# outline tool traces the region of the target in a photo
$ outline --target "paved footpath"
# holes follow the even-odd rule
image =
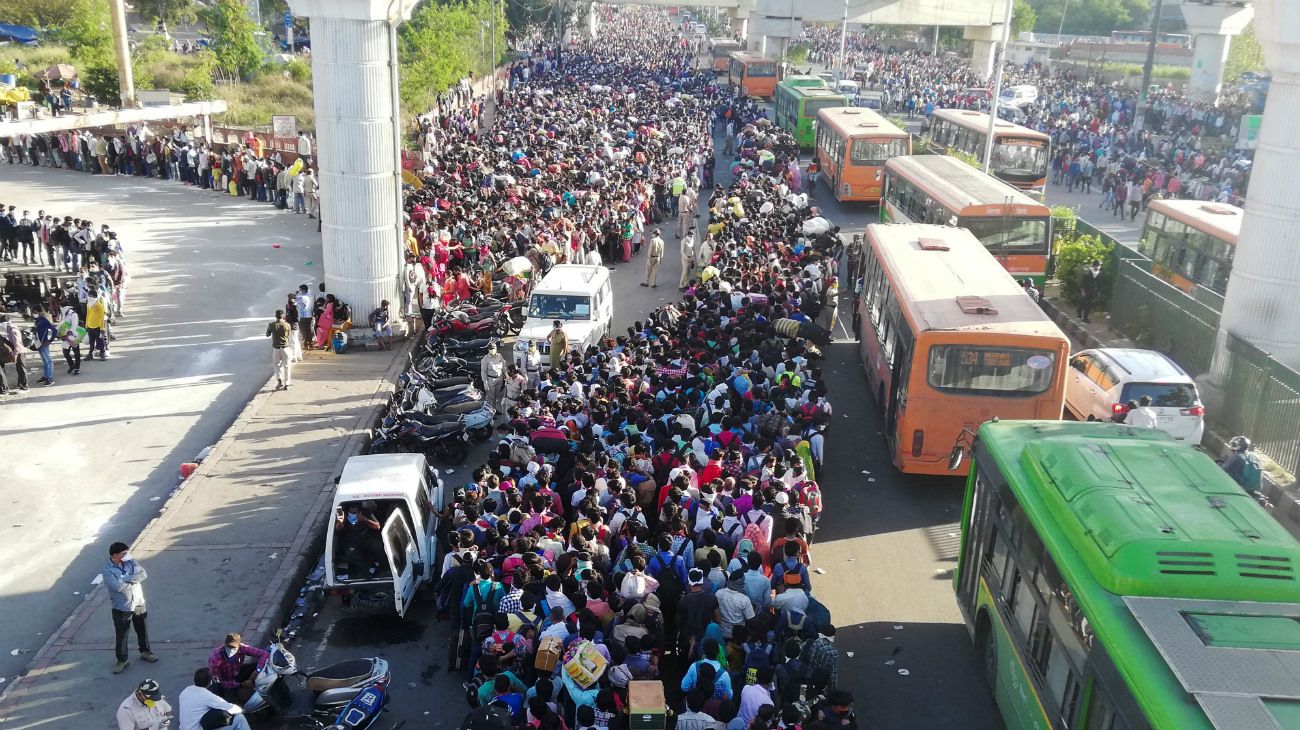
[[[130,667],[114,676],[113,634],[106,590],[97,587],[35,655],[29,673],[8,684],[0,700],[0,728],[113,729],[115,707],[146,677],[156,678],[172,701],[229,631],[239,631],[254,644],[281,620],[297,582],[319,555],[315,543],[331,504],[334,482],[347,459],[364,447],[365,433],[384,404],[405,361],[404,348],[384,352],[306,353],[306,361],[295,366],[293,388],[275,393],[269,385],[258,392],[203,464],[170,499],[139,536],[111,537],[125,541],[150,575],[145,583],[152,648],[161,661],[149,665],[137,659],[133,637]],[[270,351],[265,352],[269,373]]]

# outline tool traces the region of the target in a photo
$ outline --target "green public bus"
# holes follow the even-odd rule
[[[800,148],[811,148],[815,143],[815,132],[817,112],[821,109],[844,107],[848,106],[846,97],[832,90],[822,87],[800,85],[789,83],[794,79],[787,79],[777,85],[774,104],[776,126],[791,132]]]
[[[1256,730],[1300,727],[1300,587],[1297,582],[1300,545],[1205,454],[1156,430],[1106,423],[993,420],[978,428],[963,509],[961,547],[953,585],[1006,725],[1015,730]]]

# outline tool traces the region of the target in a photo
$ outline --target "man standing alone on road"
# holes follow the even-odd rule
[[[115,633],[115,649],[117,662],[113,673],[121,673],[129,665],[127,642],[129,631],[133,626],[136,635],[141,660],[152,663],[159,659],[150,650],[147,627],[147,612],[143,590],[141,584],[147,577],[146,571],[134,560],[129,557],[127,544],[116,542],[109,547],[109,562],[100,570],[104,585],[109,590]]]
[[[266,336],[272,338],[273,358],[273,369],[277,378],[276,390],[287,389],[291,384],[291,376],[292,362],[289,348],[290,340],[295,334],[285,318],[285,310],[275,310],[275,321],[267,325]]]
[[[664,254],[664,242],[662,238],[660,229],[656,228],[650,241],[647,255],[645,280],[641,285],[645,287],[657,287],[657,270]]]
[[[685,291],[692,272],[696,254],[695,249],[695,231],[692,226],[680,241],[680,259],[682,270],[681,277],[679,283],[679,290]]]

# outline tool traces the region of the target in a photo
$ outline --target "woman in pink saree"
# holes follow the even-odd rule
[[[325,304],[321,313],[316,322],[316,328],[315,347],[322,349],[328,348],[330,345],[331,334],[334,323],[334,309],[336,300],[333,294],[327,294]]]

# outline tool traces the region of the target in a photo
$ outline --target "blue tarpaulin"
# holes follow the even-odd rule
[[[36,29],[24,26],[15,25],[4,23],[0,23],[0,40],[7,40],[20,43],[31,43],[36,41],[38,37],[38,33]]]

